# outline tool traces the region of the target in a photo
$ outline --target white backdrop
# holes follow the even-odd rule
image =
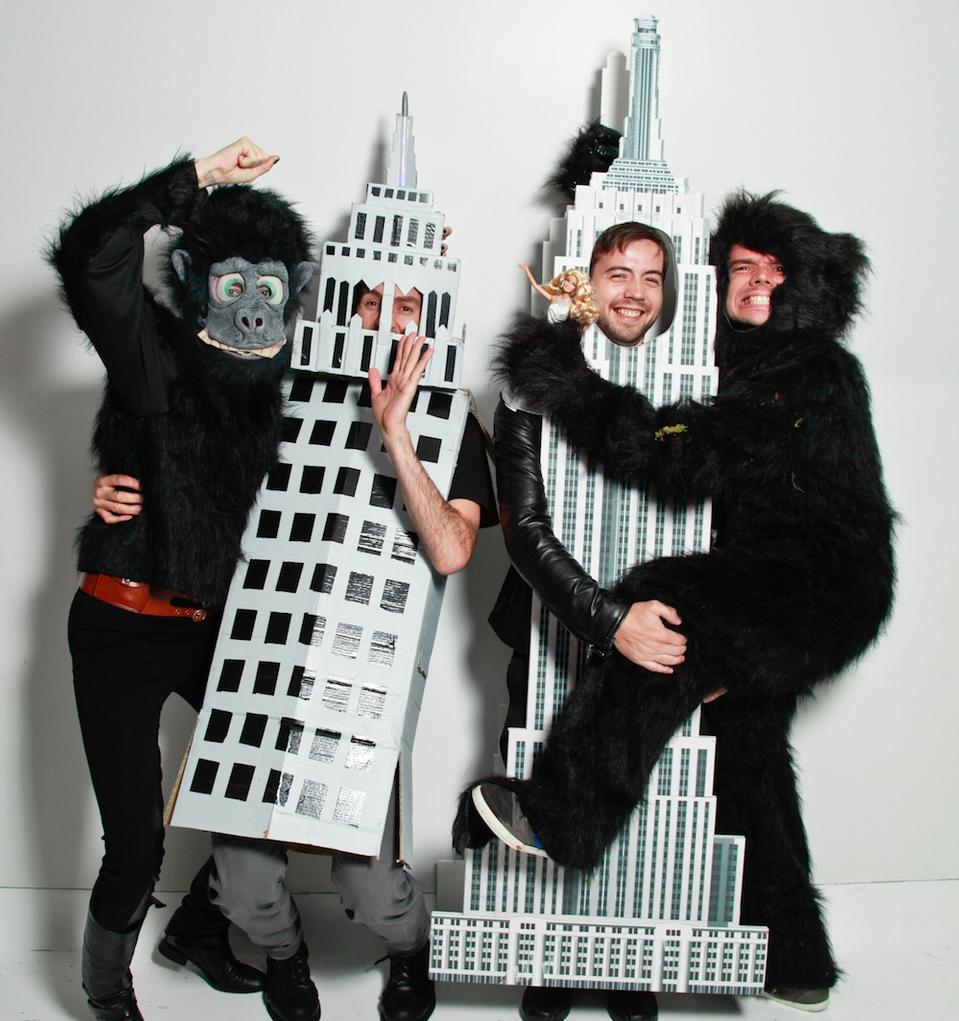
[[[44,236],[71,202],[166,162],[179,148],[202,156],[245,133],[283,157],[267,183],[298,200],[320,239],[341,237],[348,206],[377,178],[402,89],[410,93],[420,177],[454,227],[453,252],[465,262],[459,319],[468,325],[467,379],[488,418],[496,401],[486,377],[490,343],[529,297],[515,262],[533,259],[551,214],[537,193],[569,134],[595,110],[599,69],[610,49],[627,49],[633,16],[648,9],[620,2],[525,4],[495,0],[480,5],[372,0],[362,4],[167,1],[153,5],[107,0],[70,5],[38,0],[30,5],[5,2],[0,57],[4,152],[0,165],[5,201],[0,278],[0,497],[6,536],[0,603],[0,808],[6,835],[0,850],[0,886],[87,887],[100,855],[99,826],[74,715],[64,620],[75,583],[71,541],[90,499],[88,439],[101,371],[57,301],[53,276],[39,258]],[[871,2],[749,6],[661,0],[662,109],[668,161],[713,207],[731,187],[785,188],[787,200],[814,213],[826,229],[851,231],[867,240],[874,267],[865,316],[851,341],[872,382],[876,424],[893,501],[901,513],[897,612],[878,648],[802,713],[795,733],[818,881],[849,882],[956,877],[959,858],[952,782],[957,760],[947,732],[959,706],[954,663],[952,578],[956,575],[954,420],[958,352],[944,306],[954,281],[957,74],[952,49],[959,25],[955,4]],[[424,888],[433,888],[432,862],[446,856],[454,796],[466,779],[489,766],[500,722],[506,654],[484,622],[507,564],[498,531],[484,533],[473,566],[450,582],[415,753],[415,864]],[[173,831],[160,888],[183,888],[204,852],[204,837]],[[171,703],[164,717],[167,775],[173,774],[191,721],[186,707]],[[300,855],[293,869],[298,889],[324,887],[325,869]]]

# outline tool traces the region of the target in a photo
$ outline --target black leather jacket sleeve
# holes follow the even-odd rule
[[[497,486],[500,506],[500,518],[508,552],[515,567],[548,608],[576,636],[604,654],[611,650],[614,636],[629,608],[629,603],[618,601],[592,578],[566,549],[553,532],[540,466],[541,416],[523,411],[511,411],[501,399],[495,413],[494,426]]]

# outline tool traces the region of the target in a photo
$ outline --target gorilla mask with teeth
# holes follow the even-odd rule
[[[289,359],[284,326],[295,316],[298,306],[297,297],[309,281],[316,266],[309,261],[309,235],[301,218],[293,211],[288,202],[269,190],[238,185],[220,188],[200,197],[194,212],[170,256],[169,285],[181,316],[198,330],[199,339],[212,349],[251,363],[266,359],[285,366]]]

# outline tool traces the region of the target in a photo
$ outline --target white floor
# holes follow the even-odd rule
[[[959,880],[834,886],[825,888],[831,935],[846,976],[835,992],[824,1018],[845,1021],[953,1021],[959,1016],[955,999],[959,926]],[[88,1018],[80,987],[78,946],[87,897],[86,891],[46,891],[0,888],[0,1020],[57,1021]],[[378,941],[345,918],[333,894],[298,895],[311,950],[312,965],[326,1021],[376,1018],[376,1003],[386,965],[372,966],[381,953]],[[267,1015],[257,996],[229,996],[212,991],[196,975],[170,965],[153,949],[170,909],[150,912],[134,963],[136,990],[146,1021],[202,1019],[206,1021],[265,1021]],[[802,1014],[760,999],[660,995],[660,1016],[666,1021],[741,1019],[798,1021]],[[515,1021],[520,994],[517,988],[444,984],[438,988],[437,1021]],[[583,993],[577,998],[570,1021],[595,1021],[606,1016],[601,996]],[[236,945],[240,955],[256,963],[258,958],[250,946]],[[174,905],[179,895],[160,898]]]

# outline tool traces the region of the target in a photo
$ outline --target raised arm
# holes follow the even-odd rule
[[[518,268],[523,270],[528,280],[531,287],[548,300],[551,301],[557,296],[552,294],[536,281],[529,268],[528,264],[524,263],[518,263]]]
[[[433,352],[426,344],[426,338],[410,334],[400,341],[393,369],[385,385],[376,369],[369,371],[372,411],[393,464],[408,512],[430,562],[440,574],[449,575],[462,569],[468,563],[474,549],[480,525],[481,509],[475,501],[462,499],[446,500],[438,490],[417,456],[406,423],[406,417],[418,385]]]
[[[166,384],[175,372],[173,360],[159,338],[154,298],[143,285],[144,233],[154,226],[184,226],[206,185],[249,182],[271,168],[277,160],[244,138],[208,157],[195,160],[185,156],[128,188],[109,191],[99,200],[85,207],[63,225],[49,252],[49,259],[59,275],[63,294],[73,316],[98,353],[119,396],[134,414],[141,416],[166,412]]]
[[[199,193],[193,160],[182,158],[131,187],[111,192],[82,210],[62,228],[49,256],[60,277],[63,293],[72,314],[97,351],[119,396],[133,413],[142,416],[166,411],[166,381],[173,376],[173,362],[160,340],[153,299],[143,286],[144,233],[155,225],[180,225],[185,222]]]

